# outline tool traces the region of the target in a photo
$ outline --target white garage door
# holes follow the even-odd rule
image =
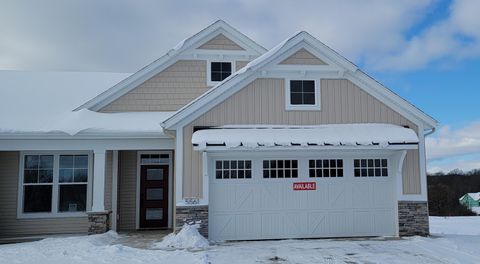
[[[342,158],[338,157],[271,158],[247,158],[230,154],[227,156],[209,157],[209,185],[210,189],[209,208],[209,237],[213,240],[244,240],[298,238],[346,237],[365,236],[396,236],[394,176],[389,167],[389,159],[385,157]]]

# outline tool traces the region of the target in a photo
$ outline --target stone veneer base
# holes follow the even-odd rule
[[[109,212],[88,212],[88,219],[89,225],[88,234],[99,234],[107,232],[109,229]]]
[[[399,235],[402,236],[429,236],[429,221],[428,202],[410,201],[399,201],[398,204],[399,230]]]
[[[182,228],[184,224],[199,224],[199,233],[208,239],[208,205],[193,205],[191,206],[177,206],[176,208],[175,231],[178,232]]]

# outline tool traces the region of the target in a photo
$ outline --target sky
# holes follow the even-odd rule
[[[436,133],[427,139],[428,170],[432,172],[452,170],[458,168],[466,171],[480,167],[480,36],[480,0],[309,0],[301,1],[231,0],[227,1],[211,0],[194,1],[122,0],[56,0],[29,1],[21,0],[1,0],[0,17],[0,70],[100,72],[134,72],[161,56],[181,40],[194,34],[218,19],[224,20],[268,49],[300,30],[305,30],[358,65],[369,74],[438,120],[440,124]]]

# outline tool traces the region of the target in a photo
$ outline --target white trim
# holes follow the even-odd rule
[[[212,81],[211,78],[211,63],[215,62],[224,63],[230,63],[231,65],[231,74],[233,74],[236,70],[236,64],[235,60],[226,60],[222,58],[223,59],[214,60],[216,59],[208,59],[206,62],[206,67],[207,81],[207,85],[208,87],[212,87],[220,83],[222,82],[220,81]]]
[[[112,153],[112,194],[111,201],[112,199],[111,205],[112,203],[111,223],[112,227],[111,227],[113,231],[117,231],[118,211],[118,154],[119,154],[118,150],[113,150]]]
[[[175,149],[175,206],[179,206],[183,205],[183,139],[183,127],[179,127],[176,131],[176,135],[175,140],[176,140]]]
[[[137,151],[137,165],[136,172],[137,170],[136,179],[136,199],[135,222],[136,230],[140,230],[140,213],[140,196],[141,174],[141,166],[154,165],[154,164],[141,164],[141,154],[168,154],[169,158],[168,163],[159,163],[155,164],[156,165],[168,165],[169,169],[168,188],[168,222],[167,227],[172,229],[173,225],[173,154],[171,150],[159,150],[157,151]]]
[[[17,188],[17,219],[28,219],[51,218],[83,217],[87,217],[87,212],[91,210],[91,202],[93,166],[93,159],[91,151],[20,151],[19,174]],[[54,155],[53,179],[52,183],[47,185],[52,185],[52,209],[51,213],[41,212],[43,213],[23,213],[23,199],[24,163],[26,155]],[[86,212],[58,212],[58,188],[59,184],[58,180],[59,170],[59,155],[88,155],[88,174],[87,183],[86,206]]]
[[[205,151],[212,152],[233,151],[231,152],[240,151],[254,152],[277,151],[316,151],[320,150],[339,151],[356,151],[373,150],[380,151],[414,149],[418,149],[418,145],[414,144],[406,144],[404,145],[389,145],[384,147],[377,145],[371,145],[349,146],[307,146],[309,147],[301,146],[282,146],[268,147],[268,146],[256,148],[254,149],[246,147],[242,147],[228,148],[224,146],[210,146],[206,147]],[[194,150],[205,150],[194,146]]]
[[[320,86],[321,80],[317,79],[311,79],[299,77],[299,78],[295,79],[287,78],[285,80],[285,109],[288,111],[294,110],[299,111],[320,111],[321,109],[321,88]],[[307,81],[314,81],[315,103],[316,104],[310,105],[292,105],[291,102],[291,95],[290,97],[291,89],[291,81],[294,81],[292,80]]]
[[[202,197],[199,202],[201,204],[208,204],[209,198],[209,171],[210,171],[207,152],[203,151],[205,152],[202,152],[202,178],[202,190],[203,194]]]
[[[243,55],[255,55],[259,56],[267,50],[222,20],[218,20],[199,32],[183,41],[169,51],[163,56],[117,84],[104,92],[98,95],[74,110],[75,111],[85,108],[95,111],[97,111],[130,91],[139,85],[165,69],[177,61],[178,61],[178,56],[183,54],[190,49],[195,48],[207,41],[218,33],[222,33],[227,37],[244,48],[249,52]],[[194,51],[198,53],[199,50]]]
[[[0,140],[0,151],[40,151],[47,150],[58,151],[79,150],[90,151],[94,149],[115,149],[124,150],[173,149],[174,147],[174,139],[166,139],[160,138],[156,139],[152,138],[153,139],[112,139],[108,140],[92,139],[89,140],[85,139],[31,139]]]

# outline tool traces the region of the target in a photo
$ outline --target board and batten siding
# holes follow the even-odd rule
[[[206,60],[180,60],[124,95],[102,108],[99,112],[125,112],[148,111],[176,111],[199,96],[207,90],[206,69]]]
[[[18,189],[20,152],[0,152],[0,237],[8,238],[9,237],[17,237],[38,236],[56,234],[68,234],[87,233],[88,229],[88,221],[87,217],[50,218],[34,219],[17,219],[17,209]]]
[[[202,170],[201,153],[193,150],[191,139],[194,126],[215,126],[231,124],[272,124],[305,125],[351,123],[389,123],[404,126],[408,126],[418,133],[418,127],[414,124],[348,80],[342,79],[322,79],[321,84],[321,111],[285,111],[285,79],[273,79],[261,78],[254,81],[186,126],[184,127],[183,178],[183,197],[202,197]],[[403,184],[405,194],[420,194],[420,176],[418,150],[408,152],[404,167]]]
[[[117,224],[118,230],[123,231],[130,231],[136,229],[136,197],[137,175],[137,151],[119,151],[119,170],[118,181],[119,185],[118,194],[118,204],[119,202],[118,210],[119,218]]]
[[[244,50],[244,49],[233,41],[229,39],[229,38],[222,34],[218,34],[218,35],[209,40],[200,46],[198,49],[219,50]]]

